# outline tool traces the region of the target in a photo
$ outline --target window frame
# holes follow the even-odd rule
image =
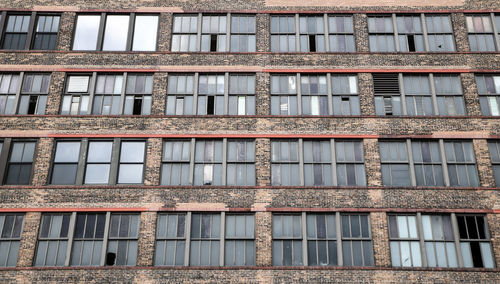
[[[500,140],[488,140],[488,145],[491,163],[492,165],[493,175],[494,173],[496,187],[500,187]],[[497,148],[494,151],[493,148]]]
[[[469,14],[465,14],[466,20],[466,28],[468,36],[469,44],[471,52],[500,52],[500,36],[498,28],[496,24],[496,18],[498,15],[492,12],[487,14],[481,13]],[[471,37],[476,35],[492,35],[494,48],[493,50],[472,50]],[[484,16],[488,17],[491,25],[492,29],[491,33],[487,32],[469,31],[474,29],[474,27],[469,27],[469,17],[484,17]]]
[[[11,213],[7,212],[5,213],[1,213],[0,216],[4,216],[4,220],[1,224],[0,229],[1,234],[5,226],[5,218],[8,216],[15,216],[13,221],[11,230],[11,234],[14,232],[15,224],[17,224],[17,219],[20,215],[22,218],[20,228],[19,236],[17,237],[10,235],[10,237],[2,237],[0,234],[0,243],[8,243],[8,252],[5,256],[5,264],[0,264],[0,267],[13,267],[17,266],[17,262],[19,255],[19,251],[20,243],[22,238],[25,222],[26,217],[24,213]],[[18,242],[18,252],[15,256],[15,261],[14,265],[10,266],[8,265],[10,258],[9,259],[11,248],[14,242]]]
[[[36,161],[36,158],[38,154],[38,139],[22,139],[8,138],[0,139],[1,143],[2,141],[2,146],[0,150],[0,185],[8,185],[6,182],[7,178],[8,170],[10,163],[10,158],[14,143],[35,143],[33,156],[32,158],[30,176],[28,185],[31,185],[34,174],[34,165]]]
[[[500,83],[500,74],[479,73],[475,73],[475,80],[477,87],[477,92],[479,96],[480,106],[482,116],[489,116],[496,117],[500,116],[500,89],[494,93],[489,93],[488,86],[486,82],[486,78],[491,78],[491,79],[495,85],[495,78],[497,78]],[[492,111],[492,99],[496,105],[496,112]],[[485,88],[484,90],[480,90],[480,86]],[[481,84],[478,83],[481,82]],[[492,87],[495,88],[495,86]]]
[[[47,99],[50,91],[52,76],[52,72],[26,72],[15,72],[1,73],[1,75],[5,75],[18,76],[16,89],[15,93],[8,92],[4,94],[0,94],[2,96],[15,96],[13,103],[13,108],[10,110],[7,109],[7,101],[6,99],[5,112],[1,115],[26,115],[33,116],[46,115]],[[36,75],[49,76],[49,80],[48,84],[47,93],[42,92],[38,93],[34,93],[30,92],[24,93],[23,91],[23,87],[25,80],[25,78],[30,75]],[[36,108],[33,114],[20,114],[21,100],[23,96],[28,96],[28,101],[30,96],[36,96],[37,98]],[[45,104],[43,107],[43,113],[37,114],[41,96],[45,96]],[[28,104],[29,107],[29,101]]]

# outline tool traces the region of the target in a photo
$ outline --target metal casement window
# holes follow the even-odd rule
[[[296,140],[271,140],[271,181],[272,185],[319,186],[352,186],[356,185],[361,186],[366,185],[366,177],[364,164],[363,145],[362,140],[338,140],[334,139],[326,140],[313,140],[300,139]]]
[[[356,75],[340,75],[327,73],[322,75],[296,74],[271,75],[271,115],[360,115],[360,108]]]
[[[221,15],[219,14],[205,14],[199,13],[197,14],[175,14],[173,21],[173,30],[171,51],[176,52],[196,52],[200,51],[205,52],[255,52],[256,47],[255,32],[255,15],[233,15],[229,13]]]
[[[11,185],[27,185],[31,183],[32,173],[32,167],[35,155],[36,141],[19,141],[8,139],[4,139],[3,143],[2,152],[0,158],[0,174],[3,174],[3,178],[4,184]]]
[[[139,214],[117,213],[46,213],[42,214],[35,259],[34,266],[92,266],[115,265],[136,265],[139,222]]]
[[[73,40],[73,50],[90,51],[98,50],[109,51],[156,51],[158,28],[159,16],[154,14],[138,14],[134,13],[126,14],[112,14],[102,13],[100,14],[85,14],[77,15]]]
[[[488,141],[489,151],[493,169],[493,171],[497,187],[500,187],[500,141]]]
[[[455,51],[455,46],[450,17],[449,15],[419,14],[410,14],[406,15],[392,14],[368,16],[369,41],[370,51],[375,52],[438,52]]]
[[[233,74],[229,73],[219,74],[196,74],[177,74],[169,75],[166,106],[166,115],[191,115],[196,113],[198,115],[255,115],[255,75],[249,74]]]
[[[10,214],[0,214],[0,267],[12,267],[16,266],[18,255],[21,237],[23,228],[24,218],[24,214]]]
[[[294,15],[271,15],[271,52],[293,52],[297,51],[304,52],[355,52],[352,16],[320,14],[316,15],[302,15],[296,14]]]
[[[491,75],[487,74],[476,74],[476,80],[480,102],[481,110],[483,115],[488,116],[500,116],[500,76]]]
[[[318,265],[341,266],[370,266],[374,265],[369,219],[368,214],[352,214],[330,213],[325,214],[304,212],[300,214],[273,214],[272,224],[273,230],[273,244],[272,248],[273,266],[293,266],[304,265],[314,266]]]
[[[51,170],[51,184],[74,184],[78,185],[85,184],[142,184],[144,176],[144,168],[146,141],[142,140],[132,140],[116,138],[113,140],[90,140],[86,138],[79,140],[60,140],[56,141],[54,158]]]
[[[393,186],[478,186],[479,182],[473,148],[471,141],[424,140],[414,140],[406,139],[408,140],[380,141],[380,150],[382,169],[382,180],[384,185]]]
[[[494,263],[489,234],[485,216],[481,215],[458,215],[454,213],[445,215],[434,215],[418,213],[416,214],[389,214],[389,234],[392,265],[406,267],[479,267],[494,268]]]
[[[254,242],[255,234],[254,215],[246,214],[233,214],[205,212],[196,213],[189,212],[185,213],[163,213],[158,215],[155,255],[154,265],[159,266],[242,266],[255,265],[255,246]]]
[[[57,36],[59,28],[60,14],[50,14],[34,12],[30,14],[23,14],[9,13],[2,11],[0,19],[0,31],[3,31],[2,41],[1,43],[2,49],[23,50],[31,49],[36,50],[53,50],[56,48]]]
[[[68,114],[73,115],[84,114],[113,115],[148,115],[151,113],[153,80],[153,74],[120,73],[110,74],[101,74],[95,72],[91,74],[68,74],[61,108],[61,114]]]
[[[163,146],[163,152],[161,176],[161,185],[241,185],[251,186],[255,185],[255,144],[254,140],[233,139],[211,140],[194,138],[190,140],[165,140]]]
[[[22,73],[6,74],[0,74],[0,114],[30,114],[41,115],[45,114],[46,105],[50,82],[50,74],[27,73],[21,72]]]
[[[465,115],[465,107],[461,82],[459,75],[451,74],[425,74],[420,75],[406,74],[383,74],[375,73],[373,75],[375,95],[375,107],[377,115],[403,115],[418,116],[441,115]]]
[[[498,28],[495,23],[496,17],[494,13],[488,14],[480,14],[466,15],[466,20],[468,35],[470,46],[471,51],[495,51],[500,50],[500,38],[498,32]]]

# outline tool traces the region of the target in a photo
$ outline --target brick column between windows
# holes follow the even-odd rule
[[[358,81],[360,101],[361,115],[375,115],[374,96],[374,90],[373,81],[371,73],[358,73]]]
[[[160,115],[165,114],[166,106],[166,98],[167,82],[168,74],[161,72],[155,72],[153,80],[153,90],[152,101],[153,99],[151,113],[153,115]]]
[[[160,185],[160,171],[161,167],[162,147],[162,138],[149,138],[147,142],[146,156],[145,167],[145,172],[144,185]]]
[[[382,267],[387,267],[391,266],[390,253],[388,230],[388,223],[387,218],[385,212],[371,212],[370,215],[371,227],[373,242],[374,258],[375,262],[375,266]]]
[[[138,251],[137,266],[152,266],[154,261],[155,241],[156,228],[157,212],[142,212],[140,216],[140,226],[138,242]]]
[[[356,49],[357,52],[367,52],[369,51],[368,30],[368,19],[366,14],[355,13],[353,16],[354,33],[355,37]]]
[[[490,236],[492,244],[493,255],[495,259],[496,266],[498,267],[500,264],[500,214],[487,214],[487,221],[489,229],[491,236]]]
[[[256,73],[256,94],[255,92],[256,115],[270,115],[270,73]]]
[[[33,161],[33,170],[32,185],[38,186],[48,184],[48,176],[51,163],[51,156],[54,142],[53,138],[40,138],[37,144],[36,153]]]
[[[158,39],[158,43],[157,50],[160,51],[170,51],[171,43],[171,36],[173,24],[173,14],[171,13],[161,13],[160,16],[159,20]]]
[[[464,14],[462,13],[452,13],[451,15],[451,19],[453,30],[454,37],[456,45],[456,50],[459,52],[466,52],[470,51],[469,43],[468,39],[468,35],[466,27],[466,19]]]
[[[64,91],[64,84],[65,72],[53,72],[51,75],[49,92],[48,93],[46,111],[45,113],[49,115],[54,115],[59,114],[60,107],[62,99],[62,95]]]
[[[269,52],[270,50],[270,15],[268,14],[257,14],[256,17],[256,51],[259,52]]]
[[[479,175],[479,186],[484,187],[495,187],[495,182],[493,170],[491,166],[492,165],[491,161],[488,147],[487,140],[481,139],[474,139],[473,141],[475,156],[476,158],[477,168]]]
[[[466,107],[466,115],[473,116],[481,115],[481,111],[480,107],[479,98],[477,90],[477,86],[474,73],[460,73],[460,77],[462,84],[464,98],[464,102]]]
[[[256,212],[255,217],[255,230],[256,236],[255,235],[256,266],[272,266],[272,212]]]
[[[17,264],[18,267],[27,267],[32,265],[34,259],[38,232],[41,216],[41,212],[27,212],[25,216],[23,230],[21,238]]]
[[[67,51],[71,50],[72,38],[74,27],[76,23],[76,13],[72,12],[66,12],[61,14],[61,17],[59,27],[58,38],[56,46],[56,50]]]
[[[380,159],[379,148],[379,144],[377,139],[364,139],[364,152],[365,162],[367,181],[367,186],[382,186],[382,179]]]
[[[257,138],[256,141],[255,159],[256,175],[256,186],[267,186],[271,185],[271,174],[270,176],[271,170],[270,166],[271,152],[270,154],[271,149],[270,140],[267,138]]]

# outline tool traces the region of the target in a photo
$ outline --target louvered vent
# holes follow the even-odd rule
[[[382,73],[374,74],[373,73],[374,88],[375,94],[400,94],[398,78],[398,74]]]

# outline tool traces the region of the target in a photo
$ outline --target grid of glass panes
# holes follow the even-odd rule
[[[198,50],[197,43],[198,15],[174,15],[173,27],[172,44],[171,51],[187,51],[192,52]]]
[[[93,98],[93,103],[92,114],[97,114],[108,115],[110,114],[115,115],[120,114],[120,102],[123,85],[123,75],[114,75],[110,74],[108,75],[98,75],[97,78],[95,90],[95,94]]]
[[[307,186],[329,186],[333,185],[332,170],[332,158],[331,145],[329,140],[307,140],[303,141],[304,183]]]
[[[331,78],[332,101],[333,103],[333,115],[360,115],[360,105],[358,93],[357,75],[333,75],[332,73]]]
[[[353,17],[351,16],[338,15],[328,16],[328,21],[329,51],[334,52],[355,52],[355,44],[353,28]]]
[[[155,257],[154,261],[155,265],[160,266],[166,265],[171,266],[181,266],[185,264],[184,256],[185,258],[186,238],[186,214],[181,213],[175,214],[168,213],[168,214],[158,214],[156,240]]]
[[[19,74],[0,74],[0,114],[14,114],[16,109],[15,103],[16,95],[18,90],[19,78]]]
[[[255,20],[255,16],[251,15],[231,15],[231,25],[230,48],[230,52],[256,52]]]
[[[449,175],[450,185],[453,186],[470,186],[474,187],[479,185],[479,181],[473,146],[472,142],[468,141],[445,141],[444,145],[445,149],[447,166]]]
[[[276,140],[271,142],[271,185],[281,185],[285,186],[294,185],[301,185],[299,170],[300,172],[299,153],[299,140]]]
[[[411,141],[412,149],[412,153],[415,173],[416,183],[417,185],[436,186],[443,186],[444,184],[442,164],[441,153],[439,143],[438,141]]]
[[[391,52],[396,51],[394,33],[393,21],[391,16],[369,16],[368,19],[369,41],[370,51],[375,52]]]
[[[5,184],[12,184],[25,185],[30,184],[32,167],[36,143],[34,142],[14,142],[11,144],[11,148],[10,157],[7,166],[7,171],[5,180]]]
[[[23,78],[23,82],[21,90],[20,100],[19,107],[17,113],[20,114],[45,114],[45,112],[50,80],[50,74],[25,74]]]
[[[39,50],[54,50],[56,47],[57,35],[59,27],[60,16],[56,15],[41,15],[37,17],[36,30],[35,29],[33,44],[32,49]]]
[[[432,267],[458,267],[458,260],[454,240],[452,225],[450,215],[422,215],[422,223],[424,240],[427,263],[427,266]]]
[[[433,75],[434,79],[435,88],[437,99],[437,103],[439,115],[447,115],[451,116],[456,115],[465,115],[465,108],[463,94],[461,85],[461,81],[459,75],[448,75]]]
[[[233,215],[227,214],[225,217],[225,232],[224,265],[229,266],[255,266],[255,251],[254,230],[255,232],[254,216],[252,215],[235,214]]]
[[[145,151],[146,143],[143,141],[123,141],[121,143],[120,158],[118,172],[118,178],[117,183],[124,184],[141,184],[143,181],[144,164],[145,156]]]
[[[342,240],[342,244],[343,266],[374,266],[373,251],[369,222],[369,216],[364,214],[341,214]]]
[[[202,24],[201,47],[201,51],[204,52],[223,52],[227,50],[226,44],[226,40],[227,16],[218,16],[210,15],[212,16],[202,15]]]
[[[486,217],[482,215],[456,215],[460,241],[460,250],[462,255],[464,267],[478,267],[493,268],[495,267],[491,243]]]
[[[194,75],[168,75],[168,89],[166,107],[166,115],[190,115],[194,114],[193,108],[194,88]]]
[[[153,75],[133,74],[127,74],[127,81],[125,98],[123,114],[128,115],[148,115],[151,113],[153,82]]]
[[[297,89],[296,82],[297,76],[295,75],[271,75],[271,115],[298,115]]]
[[[326,48],[325,44],[324,19],[323,15],[318,16],[299,16],[299,30],[300,52],[325,52]]]
[[[486,116],[500,116],[500,76],[481,74],[476,74],[476,80],[477,84],[480,103],[482,114]]]
[[[427,30],[427,34],[429,45],[429,51],[434,52],[438,52],[455,51],[455,44],[454,40],[452,27],[451,20],[449,15],[425,15],[425,18]]]
[[[342,186],[346,185],[351,186],[357,185],[362,186],[366,185],[366,179],[364,161],[363,141],[349,141],[335,140],[336,173],[337,181],[337,185]]]
[[[107,184],[109,180],[113,142],[111,141],[89,141],[88,144],[88,150],[86,162],[84,184]]]
[[[295,16],[291,15],[282,15],[278,16],[271,16],[271,52],[296,52],[296,37]]]
[[[224,114],[224,102],[225,84],[226,84],[224,75],[199,75],[198,90],[197,113],[199,115],[220,115]]]
[[[131,266],[136,265],[137,259],[138,236],[139,226],[139,214],[123,214],[111,214],[110,220],[108,241],[107,246],[107,250],[106,265],[126,265]]]
[[[406,110],[407,114],[412,116],[419,115],[427,116],[435,114],[432,99],[432,94],[429,77],[428,75],[403,75],[403,81],[405,96],[404,98],[406,102]]]
[[[492,18],[491,14],[477,14],[475,15],[467,15],[466,20],[469,42],[471,51],[496,51],[495,37],[494,28],[492,24]]]
[[[227,145],[227,160],[226,181],[226,185],[232,185],[251,186],[255,185],[255,148],[254,141],[250,140],[228,140]]]
[[[181,140],[177,141],[164,141],[163,147],[163,151],[161,175],[161,185],[188,185],[190,182],[190,163],[191,157],[190,152],[191,142],[188,140]]]
[[[220,214],[193,213],[191,218],[190,251],[190,257],[189,262],[191,266],[220,266],[220,254],[221,218]]]
[[[307,214],[306,225],[307,223],[307,257],[309,266],[323,266],[327,265],[331,266],[335,266],[339,265],[338,258],[337,226],[336,214]]]
[[[12,267],[16,266],[18,255],[24,220],[24,214],[0,214],[0,267]]]
[[[194,185],[222,185],[222,173],[223,163],[222,159],[223,145],[223,140],[197,140],[195,143],[195,154],[194,177]]]
[[[8,15],[6,21],[6,26],[3,39],[2,49],[25,49],[31,17],[28,15]]]
[[[66,262],[67,252],[69,237],[69,227],[71,214],[67,213],[48,213],[42,215],[38,239],[38,242],[34,266],[64,266]]]
[[[102,250],[105,237],[104,235],[106,223],[106,214],[102,213],[78,213],[76,216],[76,220],[74,232],[71,256],[70,265],[75,266],[92,266],[101,265]]]
[[[488,141],[489,151],[493,169],[493,173],[495,178],[497,188],[498,187],[500,187],[500,141]]]
[[[275,266],[296,266],[303,265],[303,251],[302,244],[303,240],[302,231],[302,215],[278,214],[273,214],[272,219],[273,236],[272,249],[272,264]]]
[[[328,115],[329,109],[328,111],[327,80],[327,75],[302,75],[301,73],[300,79],[301,83],[300,86],[302,105],[302,114],[307,115]]]
[[[55,154],[53,164],[51,180],[51,184],[75,184],[77,175],[78,165],[80,153],[80,141],[57,141],[56,144]]]
[[[73,115],[82,114],[88,114],[89,102],[90,95],[89,94],[90,89],[89,87],[91,76],[89,75],[69,75],[66,80],[65,94],[63,96],[61,111],[61,114],[69,114]]]
[[[413,52],[415,51],[420,52],[425,51],[424,37],[421,23],[421,19],[420,15],[396,15],[396,24],[398,35],[399,50],[405,52]]]
[[[229,76],[229,98],[228,115],[255,115],[255,75],[237,74],[233,74]]]
[[[421,249],[417,225],[417,215],[389,215],[389,233],[391,257],[392,266],[411,267],[418,267],[422,266],[422,260]]]
[[[383,185],[395,186],[402,185],[411,185],[408,154],[407,149],[407,143],[404,141],[379,141],[380,150],[382,173],[382,179]]]

